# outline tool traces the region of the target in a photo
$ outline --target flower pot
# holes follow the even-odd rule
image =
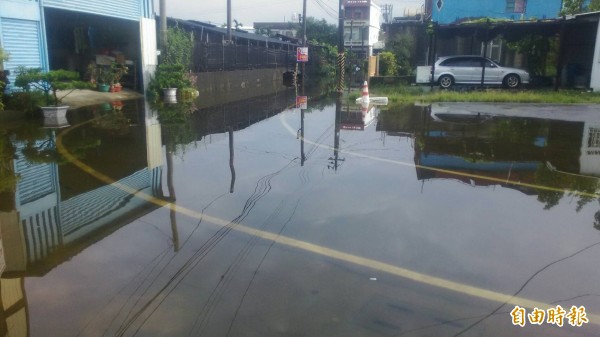
[[[44,118],[64,118],[66,117],[66,113],[69,108],[69,106],[62,105],[64,106],[50,106],[40,107],[43,113]]]
[[[112,92],[120,92],[122,88],[123,87],[119,84],[113,84],[112,86],[111,84],[109,91]]]
[[[46,128],[61,128],[66,127],[70,125],[67,119],[65,114],[65,116],[47,117],[44,118],[43,125]]]
[[[163,88],[163,95],[166,100],[169,96],[169,99],[171,99],[171,97],[176,97],[177,89],[178,88]]]
[[[177,96],[175,95],[171,96],[164,96],[163,100],[165,104],[166,103],[173,104],[177,103]]]
[[[48,106],[46,107],[40,107],[43,113],[44,121],[44,126],[46,127],[57,128],[64,127],[69,125],[66,116],[67,111],[69,108],[69,106]]]
[[[99,84],[97,85],[98,91],[103,92],[109,92],[110,86],[111,85],[105,84]]]

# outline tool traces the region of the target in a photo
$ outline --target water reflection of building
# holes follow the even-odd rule
[[[210,107],[197,110],[191,117],[191,122],[194,132],[198,140],[209,135],[219,134],[227,132],[231,129],[238,131],[276,115],[287,109],[291,104],[295,102],[295,91],[287,89],[274,94],[261,96],[240,101],[221,104]]]
[[[414,157],[418,180],[439,179],[456,179],[475,186],[499,185],[498,180],[515,181],[534,184],[540,179],[539,173],[541,169],[549,167],[556,171],[595,176],[600,176],[600,123],[579,118],[550,119],[511,116],[506,114],[494,114],[487,110],[485,114],[458,112],[454,113],[450,110],[438,110],[434,107],[413,107],[399,113],[385,112],[380,114],[377,129],[391,135],[410,137],[414,140]],[[538,194],[535,189],[507,184],[505,185],[529,194]],[[465,174],[459,176],[450,171],[458,171]],[[493,182],[482,177],[496,178]]]
[[[343,130],[357,130],[361,131],[373,123],[380,111],[378,107],[374,105],[369,105],[369,103],[364,104],[354,104],[348,103],[345,108],[341,114],[341,119],[340,128]]]
[[[43,275],[58,265],[135,219],[157,208],[154,204],[132,196],[131,191],[162,197],[162,153],[161,130],[154,112],[141,110],[140,114],[133,112],[128,116],[131,120],[129,132],[117,136],[109,131],[101,130],[89,123],[71,134],[81,132],[74,137],[89,136],[100,137],[102,146],[87,153],[84,160],[101,172],[111,172],[110,177],[118,182],[109,185],[94,179],[69,164],[53,162],[32,162],[27,159],[25,142],[14,141],[17,155],[13,163],[15,173],[20,176],[10,207],[0,207],[0,228],[2,239],[2,260],[5,264],[0,285],[0,336],[29,336],[28,311],[24,283],[25,277]],[[116,173],[107,166],[114,164],[114,158],[130,157]],[[122,185],[131,190],[123,190]]]
[[[6,262],[5,277],[43,274],[105,235],[156,207],[141,199],[132,197],[131,193],[116,185],[119,184],[135,191],[155,196],[161,196],[161,179],[162,170],[160,126],[152,116],[148,116],[145,124],[133,119],[130,133],[118,136],[95,129],[92,124],[81,128],[83,133],[100,137],[102,143],[111,148],[106,152],[103,146],[87,153],[85,160],[99,171],[108,173],[118,184],[107,185],[81,173],[76,173],[79,169],[68,164],[52,162],[31,163],[23,152],[26,144],[16,141],[17,158],[14,162],[15,173],[20,176],[14,196],[14,210],[2,212],[1,229]],[[130,163],[115,172],[105,167],[114,163],[114,158],[132,157]],[[130,141],[140,136],[147,141]],[[132,115],[133,118],[145,118]],[[76,137],[81,135],[68,135]]]

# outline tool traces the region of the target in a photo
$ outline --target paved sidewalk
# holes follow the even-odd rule
[[[93,105],[116,101],[140,98],[144,97],[142,93],[127,89],[123,89],[122,91],[114,93],[106,92],[100,92],[95,90],[81,89],[77,89],[62,99],[62,104],[70,106],[70,109],[74,109],[89,105]],[[61,97],[60,91],[57,97]]]

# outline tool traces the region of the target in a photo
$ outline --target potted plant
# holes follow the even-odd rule
[[[115,78],[114,69],[113,65],[96,64],[92,63],[88,65],[87,72],[91,83],[96,85],[98,91],[103,92],[109,92]]]
[[[113,74],[112,83],[110,87],[110,92],[118,92],[122,90],[122,87],[120,83],[121,78],[128,73],[128,68],[123,64],[113,62],[111,66],[111,69]]]
[[[114,76],[112,71],[111,66],[102,65],[98,65],[96,68],[96,79],[97,83],[98,91],[104,92],[108,92]]]
[[[165,98],[175,97],[178,88],[190,87],[189,81],[186,76],[184,66],[179,64],[161,64],[156,71],[150,85],[156,92],[162,91]]]
[[[44,72],[39,68],[29,68],[19,67],[15,81],[15,86],[23,88],[27,92],[33,90],[41,90],[44,94],[44,105],[40,107],[44,113],[44,117],[49,118],[60,118],[66,116],[66,112],[69,107],[61,104],[62,99],[68,95],[76,89],[85,88],[90,86],[86,83],[78,80],[80,75],[76,72],[61,69]],[[59,90],[70,90],[59,98],[58,93]]]

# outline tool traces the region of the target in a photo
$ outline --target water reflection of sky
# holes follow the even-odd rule
[[[385,110],[367,127],[342,129],[342,123],[357,122],[357,116],[336,115],[335,104],[305,113],[304,125],[306,162],[300,165],[300,111],[290,110],[233,131],[235,183],[231,194],[230,145],[228,132],[205,133],[173,154],[173,166],[162,161],[161,198],[167,199],[174,190],[178,206],[241,225],[444,279],[505,294],[519,292],[517,297],[550,304],[586,306],[589,315],[600,313],[597,260],[600,249],[598,232],[593,226],[598,204],[595,199],[578,209],[579,195],[565,195],[553,206],[539,199],[540,191],[532,186],[548,173],[558,189],[577,185],[566,179],[563,170],[581,167],[580,153],[569,153],[586,143],[585,127],[539,121],[490,118],[481,123],[433,122],[427,109]],[[182,336],[187,335],[275,336],[280,335],[335,335],[388,336],[455,335],[498,307],[499,303],[425,284],[335,258],[244,234],[232,224],[224,230],[202,218],[170,213],[167,207],[155,207],[130,218],[121,226],[90,241],[69,257],[41,275],[24,277],[31,335],[104,335]],[[513,328],[508,313],[515,305],[506,305],[495,315],[466,331],[464,335],[590,335],[598,332],[598,322],[579,328],[550,326]],[[124,175],[102,159],[110,155],[103,145],[83,158],[101,172]],[[126,141],[142,144],[149,135],[133,131]],[[498,182],[499,178],[521,179],[527,186]],[[459,170],[473,177],[453,175],[443,170]],[[528,156],[525,150],[535,147],[541,150]],[[339,143],[337,166],[333,145]],[[178,244],[174,244],[174,216]],[[555,168],[547,171],[546,160]],[[540,136],[548,141],[541,147]],[[110,146],[119,147],[118,138]],[[514,137],[514,129],[523,137]]]

